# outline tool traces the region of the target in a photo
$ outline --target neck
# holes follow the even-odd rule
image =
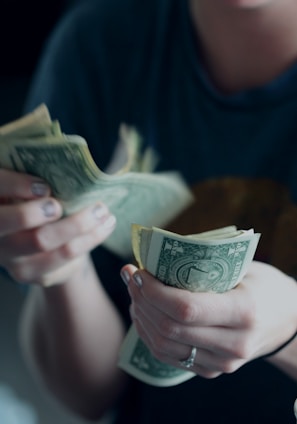
[[[273,1],[261,6],[247,8],[227,5],[217,0],[189,0],[192,17],[196,31],[198,44],[207,70],[215,85],[223,92],[230,93],[244,89],[262,85],[274,79],[297,60],[297,4],[295,0]]]

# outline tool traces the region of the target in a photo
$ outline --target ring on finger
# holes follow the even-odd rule
[[[191,350],[191,352],[188,358],[179,361],[179,364],[184,367],[189,369],[190,368],[194,366],[197,350],[197,349],[194,345]]]

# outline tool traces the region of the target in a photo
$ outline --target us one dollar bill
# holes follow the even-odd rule
[[[150,228],[144,227],[137,224],[132,224],[132,241],[134,254],[140,268],[145,269],[166,285],[194,292],[207,292],[211,291],[221,293],[234,288],[243,278],[254,256],[260,236],[251,229],[246,231],[237,229],[234,225],[199,234],[183,236],[154,227]],[[138,379],[148,384],[164,387],[179,384],[195,376],[192,372],[183,370],[161,362],[156,359],[138,336],[134,325],[132,325],[120,349],[119,361],[118,366]]]
[[[11,123],[0,127],[0,167],[30,174],[40,177],[49,183],[53,194],[62,204],[65,215],[70,215],[91,204],[100,201],[106,204],[117,219],[116,229],[104,244],[109,249],[120,256],[127,257],[132,255],[130,228],[132,222],[138,222],[143,225],[165,225],[191,203],[193,196],[179,173],[175,172],[153,172],[157,158],[149,148],[140,154],[141,140],[136,130],[123,124],[119,131],[119,141],[115,155],[112,159],[107,171],[103,172],[94,161],[92,157],[85,139],[77,135],[67,135],[62,132],[58,121],[52,121],[47,107],[43,104],[31,113]]]

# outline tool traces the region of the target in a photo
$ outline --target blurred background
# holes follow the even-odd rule
[[[58,21],[67,10],[80,0],[1,0],[0,52],[1,56],[0,77],[0,125],[20,117],[31,79],[45,41]],[[13,283],[4,275],[0,273],[0,424],[78,424],[82,422],[60,408],[52,398],[38,387],[30,375],[24,363],[20,352],[18,338],[18,320],[25,294],[22,287]]]
[[[0,33],[0,49],[1,55],[0,78],[0,124],[19,117],[22,110],[23,102],[27,92],[29,82],[39,57],[42,48],[46,39],[61,16],[64,13],[77,2],[82,0],[53,0],[49,1],[27,0],[1,0],[0,11],[1,20]]]

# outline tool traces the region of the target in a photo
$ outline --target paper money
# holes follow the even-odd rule
[[[128,257],[132,255],[130,228],[132,222],[137,222],[143,225],[154,225],[163,226],[181,212],[192,200],[192,195],[179,173],[175,172],[151,172],[156,159],[150,150],[145,151],[144,155],[140,154],[140,139],[135,129],[122,124],[120,128],[120,141],[118,147],[121,152],[121,162],[113,161],[109,168],[113,170],[113,174],[102,171],[94,161],[90,153],[86,140],[77,135],[69,135],[62,133],[58,121],[52,121],[45,105],[42,105],[30,114],[16,121],[0,128],[0,167],[38,176],[48,182],[52,190],[52,194],[61,202],[65,215],[72,214],[91,204],[100,201],[106,204],[117,219],[117,226],[113,233],[106,241],[104,245],[115,253],[123,257]]]
[[[51,118],[48,110],[45,104],[41,104],[40,106],[30,113],[12,122],[6,124],[0,127],[0,136],[10,135],[15,134],[19,134],[23,130],[34,127],[35,125],[39,125],[39,126],[51,124]]]
[[[195,292],[224,292],[233,288],[241,281],[254,257],[260,235],[255,233],[253,229],[245,231],[239,230],[234,226],[227,227],[195,235],[183,236],[156,228],[146,228],[139,225],[132,224],[132,239],[134,255],[140,267],[145,269],[166,285]],[[128,332],[120,351],[119,360],[119,365],[122,369],[143,382],[157,386],[170,386],[179,384],[195,376],[195,374],[163,363],[154,358],[147,347],[138,336],[133,324]]]

